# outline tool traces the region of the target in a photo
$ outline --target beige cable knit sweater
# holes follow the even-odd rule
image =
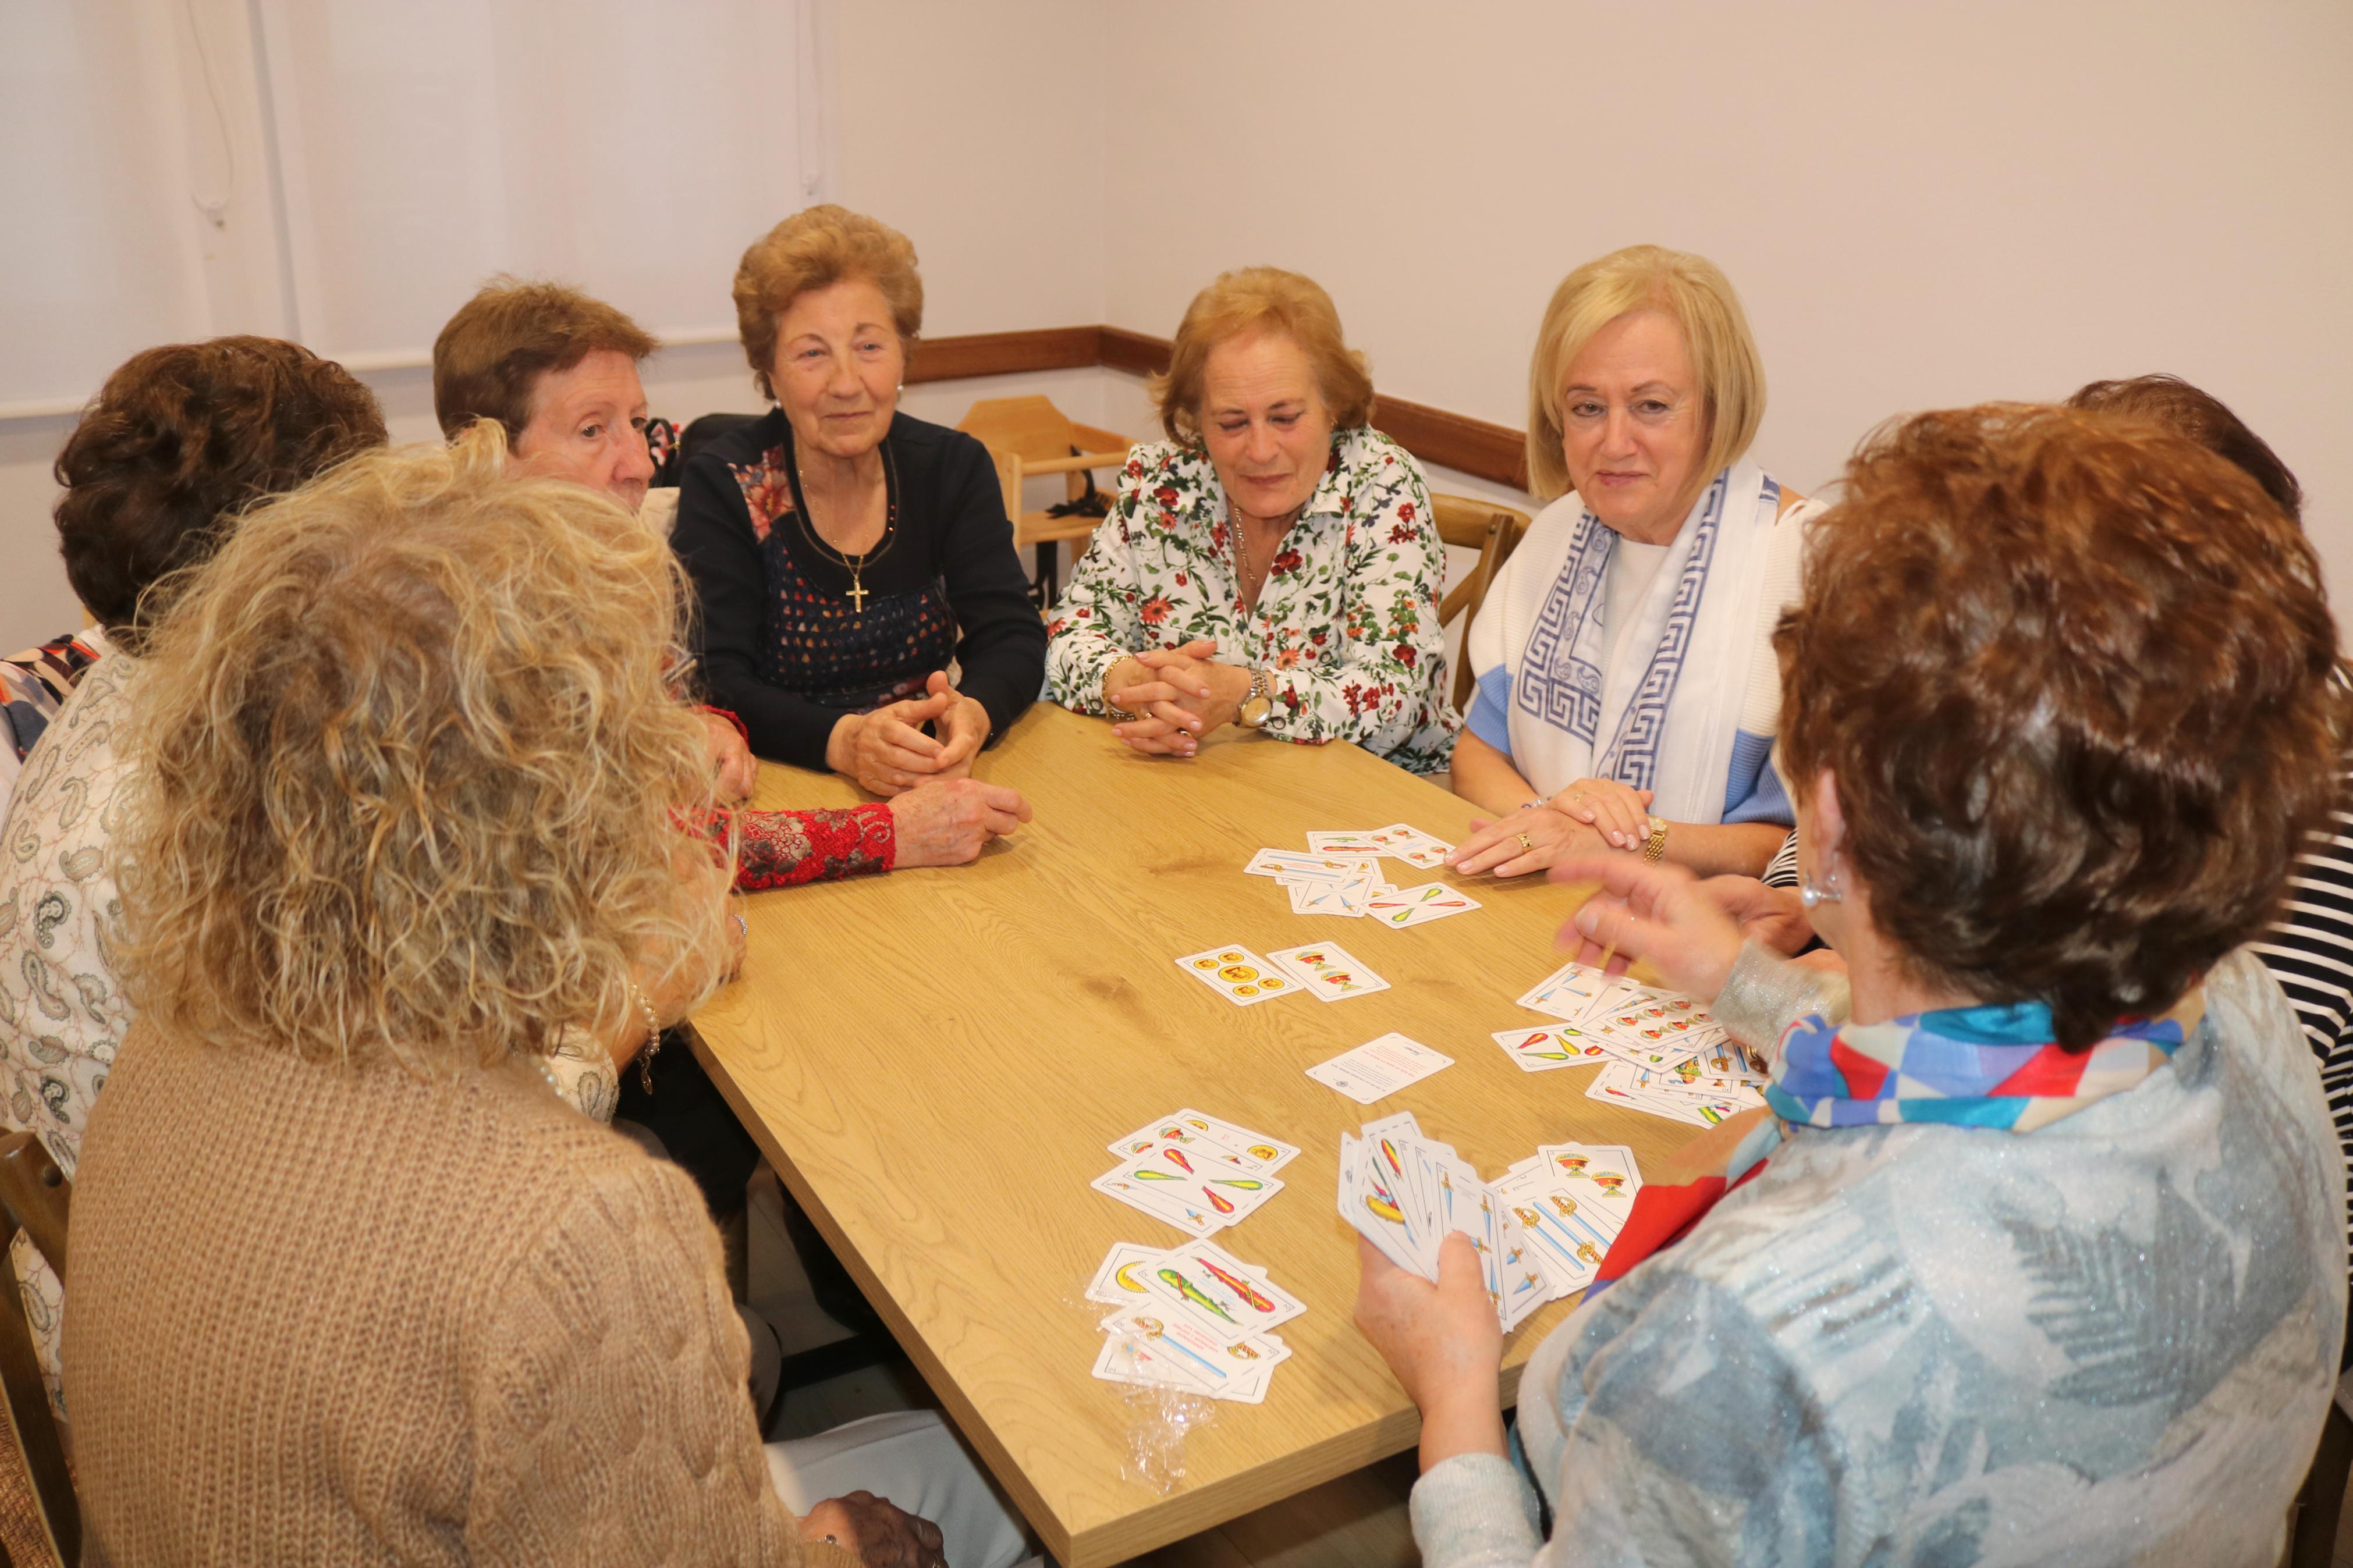
[[[747,1343],[723,1282],[721,1247],[691,1181],[560,1101],[527,1067],[469,1072],[455,1085],[427,1086],[395,1069],[312,1066],[279,1050],[225,1052],[175,1043],[141,1026],[128,1038],[86,1133],[72,1208],[72,1300],[64,1337],[64,1375],[92,1563],[855,1564],[846,1551],[800,1542],[796,1521],[773,1491],[744,1388]]]

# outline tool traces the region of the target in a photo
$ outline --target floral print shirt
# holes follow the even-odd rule
[[[1096,531],[1049,625],[1048,685],[1053,700],[1082,714],[1104,714],[1103,679],[1119,658],[1203,637],[1216,640],[1219,660],[1271,670],[1274,684],[1267,733],[1306,744],[1347,740],[1412,772],[1428,773],[1447,768],[1460,720],[1449,702],[1439,610],[1445,560],[1419,464],[1401,447],[1368,426],[1335,430],[1325,474],[1272,561],[1254,611],[1242,605],[1226,497],[1205,450],[1167,441],[1140,445],[1129,454],[1111,514]]]

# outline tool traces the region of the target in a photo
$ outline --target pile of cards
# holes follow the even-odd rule
[[[1284,1186],[1273,1173],[1300,1152],[1296,1147],[1187,1107],[1107,1144],[1119,1163],[1090,1184],[1097,1191],[1166,1222],[1198,1239],[1240,1222]]]
[[[1399,1267],[1436,1281],[1440,1247],[1448,1231],[1462,1232],[1478,1255],[1486,1288],[1502,1328],[1509,1333],[1542,1303],[1588,1285],[1629,1215],[1640,1180],[1630,1151],[1618,1145],[1547,1144],[1490,1184],[1449,1145],[1424,1138],[1409,1111],[1364,1125],[1361,1138],[1342,1134],[1337,1203],[1343,1218]]]
[[[1520,1005],[1555,1016],[1557,1024],[1496,1032],[1492,1037],[1524,1069],[1531,1072],[1597,1064],[1604,1068],[1586,1091],[1589,1096],[1696,1125],[1708,1126],[1763,1102],[1764,1077],[1754,1071],[1726,1032],[1688,995],[1653,990],[1574,963],[1553,973],[1517,1000]]]
[[[1244,868],[1247,874],[1271,877],[1286,889],[1293,912],[1369,919],[1399,930],[1482,907],[1472,896],[1440,881],[1402,888],[1382,878],[1377,857],[1388,855],[1426,870],[1439,867],[1452,847],[1401,824],[1377,830],[1310,833],[1310,852],[1261,848]]]
[[[1261,956],[1240,945],[1228,945],[1178,957],[1174,961],[1179,968],[1205,983],[1239,1006],[1303,993],[1328,1003],[1388,989],[1388,983],[1335,943],[1311,943]]]
[[[1128,1242],[1114,1243],[1085,1291],[1088,1300],[1114,1309],[1098,1325],[1108,1336],[1092,1371],[1097,1378],[1255,1405],[1264,1399],[1274,1368],[1292,1353],[1281,1339],[1268,1331],[1304,1312],[1304,1305],[1273,1284],[1263,1268],[1246,1264],[1213,1243],[1200,1241],[1166,1250]]]

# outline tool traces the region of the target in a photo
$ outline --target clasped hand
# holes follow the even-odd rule
[[[1612,849],[1640,849],[1650,836],[1648,808],[1653,794],[1610,780],[1579,779],[1542,804],[1532,804],[1503,818],[1473,819],[1472,835],[1448,858],[1449,868],[1469,875],[1492,870],[1500,877],[1512,877],[1546,869],[1568,858]]]
[[[954,690],[944,672],[934,672],[927,679],[925,697],[890,703],[865,714],[846,715],[835,724],[827,746],[827,764],[832,771],[850,777],[870,793],[888,798],[930,780],[964,777],[990,732],[990,721],[984,705]],[[934,726],[934,735],[923,733],[925,723]]]
[[[1248,668],[1214,660],[1217,644],[1213,639],[1193,639],[1174,649],[1153,649],[1119,661],[1143,666],[1145,675],[1117,685],[1107,681],[1106,698],[1112,706],[1139,716],[1113,725],[1112,733],[1134,751],[1152,755],[1194,756],[1203,737],[1234,720],[1249,693],[1253,675]],[[1107,675],[1117,677],[1118,664]]]

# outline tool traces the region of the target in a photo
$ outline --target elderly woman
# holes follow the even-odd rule
[[[158,630],[126,748],[143,778],[124,823],[124,976],[142,1012],[88,1136],[74,1202],[76,1308],[65,1333],[65,1375],[92,1561],[563,1563],[878,1563],[941,1568],[942,1531],[864,1492],[787,1512],[797,1450],[762,1450],[743,1384],[747,1344],[728,1302],[720,1245],[688,1180],[551,1094],[541,1073],[567,1018],[646,1032],[658,997],[691,1005],[718,984],[729,955],[728,868],[679,810],[711,799],[703,728],[663,679],[684,585],[664,544],[618,505],[574,485],[509,477],[501,441],[471,438],[364,458],[247,520]],[[936,1468],[896,1500],[925,1511],[979,1483],[937,1418],[916,1418]],[[986,1529],[955,1543],[957,1562],[1009,1563],[1021,1537],[982,1492]]]
[[[1140,446],[1128,456],[1113,510],[1078,565],[1050,626],[1049,678],[1053,699],[1074,710],[1113,719],[1113,733],[1138,752],[1190,757],[1205,736],[1229,723],[1301,743],[1346,740],[1415,773],[1444,770],[1459,721],[1448,702],[1437,605],[1444,563],[1423,476],[1413,457],[1369,426],[1374,393],[1362,356],[1348,349],[1330,296],[1311,279],[1270,267],[1225,273],[1195,298],[1179,325],[1168,370],[1154,385],[1166,441]]]
[[[447,322],[434,344],[436,417],[452,438],[479,419],[492,419],[505,431],[512,455],[534,472],[570,479],[610,494],[632,510],[643,510],[653,466],[647,445],[647,402],[637,367],[659,345],[618,309],[562,284],[496,279],[482,289]],[[1010,788],[959,778],[929,782],[886,803],[846,809],[737,813],[738,887],[746,892],[894,868],[971,863],[987,843],[1029,819],[1028,804]],[[723,799],[745,800],[757,782],[742,721],[730,711],[703,709]]]
[[[1587,953],[1641,954],[1695,993],[1768,1067],[1768,1108],[1715,1131],[1650,1180],[1595,1292],[1530,1358],[1520,1389],[1519,1443],[1555,1521],[1546,1563],[2158,1562],[2268,1567],[2330,1399],[2347,1298],[2337,1142],[2291,1010],[2243,942],[2263,928],[2302,832],[2326,816],[2345,713],[2331,683],[2337,641],[2310,547],[2251,479],[2180,437],[2069,411],[1998,406],[1920,416],[1873,438],[1854,460],[1777,642],[1789,686],[1785,761],[1816,920],[1849,965],[1841,980],[1749,947],[1685,871],[1602,853],[1559,868],[1606,888],[1573,921]],[[1494,1318],[1462,1247],[1434,1287],[1368,1256],[1358,1317],[1425,1411],[1414,1527],[1430,1568],[1535,1557],[1535,1497],[1503,1453]]]
[[[55,462],[62,493],[54,514],[69,583],[98,626],[58,645],[35,668],[45,690],[65,694],[48,715],[27,694],[18,734],[43,720],[0,830],[0,1076],[5,1076],[9,1126],[34,1131],[66,1173],[73,1174],[83,1129],[132,1016],[114,972],[118,795],[131,774],[117,742],[147,661],[143,640],[188,570],[208,560],[242,510],[386,438],[375,397],[338,365],[291,343],[250,336],[143,350],[114,371],[76,425]],[[12,1247],[45,1368],[54,1371],[62,1292],[56,1273],[21,1237]]]
[[[913,246],[887,225],[830,205],[811,207],[782,222],[745,252],[733,285],[742,342],[760,392],[777,407],[694,455],[683,471],[673,542],[696,586],[704,674],[714,700],[741,717],[758,755],[848,775],[874,795],[895,795],[933,778],[956,778],[1038,696],[1046,639],[1028,591],[989,454],[976,439],[898,412],[902,377],[920,331],[923,294]]]
[[[1451,773],[1455,792],[1502,816],[1462,841],[1451,861],[1458,870],[1517,875],[1605,847],[1712,872],[1758,873],[1783,841],[1791,814],[1767,764],[1778,722],[1779,679],[1768,641],[1778,614],[1797,594],[1802,523],[1816,509],[1746,458],[1766,407],[1763,368],[1738,300],[1722,272],[1704,258],[1644,245],[1615,252],[1574,270],[1553,294],[1531,358],[1528,465],[1536,493],[1554,497],[1493,582],[1465,644],[1478,686]]]

